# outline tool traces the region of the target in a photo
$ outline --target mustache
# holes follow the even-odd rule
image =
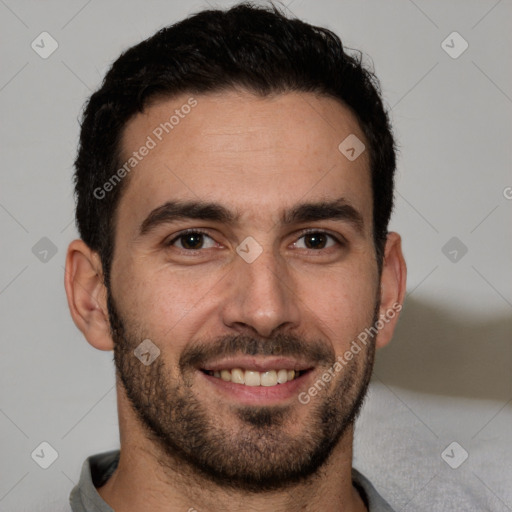
[[[204,367],[208,362],[225,357],[245,355],[250,356],[282,356],[291,357],[320,365],[332,363],[335,359],[334,349],[329,345],[318,340],[306,341],[296,336],[288,334],[279,334],[272,338],[262,339],[246,335],[230,336],[225,336],[209,341],[200,341],[190,344],[181,354],[179,364],[181,370],[192,367]]]

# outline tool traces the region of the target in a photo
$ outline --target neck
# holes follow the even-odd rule
[[[270,492],[254,493],[219,486],[190,468],[185,468],[181,460],[163,460],[168,458],[154,441],[148,439],[118,382],[117,387],[121,453],[117,469],[105,485],[97,490],[105,502],[117,512],[170,512],[186,510],[190,512],[244,511],[248,510],[281,512],[293,510],[332,512],[363,512],[367,509],[351,481],[353,428],[349,428],[319,471],[308,480],[283,489]]]

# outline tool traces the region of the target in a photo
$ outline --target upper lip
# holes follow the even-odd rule
[[[314,366],[309,363],[292,358],[286,357],[280,357],[262,356],[258,357],[238,356],[209,362],[201,366],[202,370],[216,371],[227,370],[238,368],[251,371],[265,372],[265,371],[286,369],[289,370],[302,371],[311,369]]]

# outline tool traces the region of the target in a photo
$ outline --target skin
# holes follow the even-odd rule
[[[319,407],[336,395],[336,386],[348,382],[347,401],[353,400],[373,359],[370,347],[354,357],[349,368],[335,374],[334,380],[305,406],[296,397],[316,382],[330,365],[316,362],[292,395],[270,403],[260,394],[247,405],[241,395],[223,392],[199,371],[180,372],[180,357],[199,342],[216,347],[215,342],[225,336],[247,336],[262,343],[280,333],[289,333],[308,343],[318,343],[333,357],[343,356],[359,333],[372,324],[376,301],[381,315],[403,301],[406,283],[406,269],[398,233],[388,233],[382,272],[379,277],[373,241],[372,198],[368,151],[351,163],[338,149],[339,143],[352,133],[367,144],[353,113],[334,99],[303,93],[289,93],[263,98],[242,90],[195,96],[198,104],[131,172],[118,208],[110,291],[132,341],[149,338],[160,348],[160,357],[146,368],[132,355],[132,383],[139,383],[161,364],[169,386],[182,384],[218,430],[235,438],[247,426],[237,413],[244,406],[260,411],[278,405],[286,412],[274,431],[299,441],[316,426]],[[98,493],[117,512],[190,510],[255,510],[362,511],[367,509],[351,481],[353,426],[348,426],[317,473],[306,480],[261,493],[218,485],[168,452],[149,435],[116,373],[121,452],[119,467]],[[115,340],[111,331],[100,257],[81,240],[71,242],[67,255],[65,285],[72,317],[90,344],[100,350],[114,350]],[[189,219],[163,224],[141,236],[140,226],[149,213],[171,199],[213,201],[241,214],[238,224]],[[303,201],[335,200],[342,197],[362,216],[362,230],[344,218],[285,225],[280,222],[280,213]],[[126,157],[139,148],[156,127],[190,98],[186,95],[170,99],[159,99],[127,123],[122,145]],[[203,248],[193,256],[184,247],[184,238],[165,246],[187,228],[207,230]],[[263,248],[259,258],[248,264],[235,249],[249,235]],[[327,236],[324,246],[310,248],[302,230],[312,229],[345,239],[343,247]],[[391,340],[398,314],[381,328],[374,342],[378,349]],[[257,355],[256,360],[263,365],[269,358]]]

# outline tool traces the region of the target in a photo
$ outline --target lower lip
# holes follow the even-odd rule
[[[259,404],[260,405],[275,405],[291,399],[297,399],[300,389],[306,386],[312,372],[308,371],[291,381],[273,386],[248,386],[225,381],[219,378],[208,375],[199,370],[200,377],[205,379],[207,384],[210,384],[218,392],[229,399],[233,399],[242,404],[249,405]]]

